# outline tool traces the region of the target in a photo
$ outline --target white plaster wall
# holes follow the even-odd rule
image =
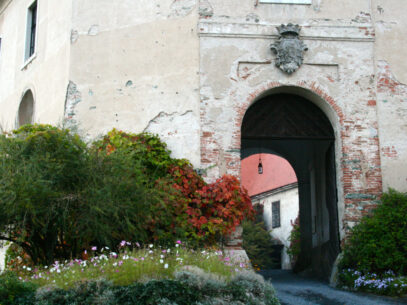
[[[24,58],[26,35],[27,9],[34,0],[15,0],[13,1],[2,1],[0,12],[0,36],[2,40],[0,59],[0,123],[3,128],[10,129],[15,127],[18,109],[21,100],[25,91],[31,89],[35,98],[34,121],[37,122],[57,124],[62,122],[65,97],[68,82],[69,60],[69,43],[71,15],[71,1],[67,0],[54,1],[50,0],[38,0],[38,8],[37,33],[35,53],[35,57],[29,64],[24,67]]]
[[[74,0],[72,33],[70,81],[76,85],[75,96],[67,116],[69,125],[74,125],[86,136],[92,138],[106,132],[114,127],[125,131],[138,132],[146,131],[158,134],[166,141],[175,158],[188,158],[196,167],[200,165],[199,114],[199,42],[196,27],[198,18],[197,11],[197,0],[174,0],[104,1],[97,0],[90,1]]]
[[[8,247],[3,245],[0,245],[0,273],[3,269],[4,271],[5,265],[5,257],[6,251]]]
[[[258,203],[262,204],[264,208],[263,217],[268,231],[271,231],[270,234],[273,238],[279,240],[284,246],[282,253],[282,269],[292,269],[290,258],[287,253],[287,248],[289,247],[290,243],[288,239],[292,228],[292,224],[299,214],[299,209],[298,188],[294,188],[274,194],[260,200]],[[280,201],[280,222],[281,226],[276,228],[272,228],[272,202],[276,201]],[[253,202],[254,204],[258,202]]]
[[[407,48],[407,19],[405,18],[407,9],[407,5],[404,1],[390,0],[375,0],[372,2],[373,8],[373,14],[376,36],[376,42],[375,46],[376,54],[376,71],[378,86],[377,102],[379,126],[379,130],[383,179],[383,189],[386,190],[391,187],[401,191],[407,191],[407,161],[407,125],[406,121],[407,109],[407,60],[405,60],[405,51]],[[383,88],[381,84],[383,76],[389,79],[389,84]]]

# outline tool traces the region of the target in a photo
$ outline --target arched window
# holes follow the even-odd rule
[[[34,102],[34,100],[33,95],[31,90],[27,90],[22,99],[19,107],[18,114],[18,127],[23,126],[21,125],[29,124],[33,123]]]

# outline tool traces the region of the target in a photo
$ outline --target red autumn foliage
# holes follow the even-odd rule
[[[229,175],[225,175],[213,183],[208,184],[193,170],[191,166],[187,165],[182,167],[176,166],[169,169],[169,173],[173,177],[174,181],[173,187],[178,190],[184,195],[186,206],[186,212],[188,216],[188,223],[193,226],[196,237],[202,238],[209,242],[215,242],[220,236],[224,236],[232,233],[245,217],[249,219],[254,217],[254,212],[249,195],[246,190],[242,188],[239,181],[236,177]]]

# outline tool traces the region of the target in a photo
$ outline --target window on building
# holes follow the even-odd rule
[[[28,9],[27,20],[26,44],[25,55],[25,60],[28,60],[35,52],[36,35],[37,21],[37,1],[34,1]]]
[[[259,3],[283,4],[312,4],[312,0],[259,0]]]
[[[274,201],[276,202],[272,202],[272,228],[276,228],[281,226],[280,221],[280,201]]]

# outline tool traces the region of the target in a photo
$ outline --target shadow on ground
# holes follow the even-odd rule
[[[264,270],[259,272],[262,275],[267,279],[270,279],[276,291],[282,305],[401,305],[407,304],[407,298],[393,298],[360,293],[355,293],[332,288],[326,283],[312,279],[306,278],[295,274],[290,271],[282,270]]]

